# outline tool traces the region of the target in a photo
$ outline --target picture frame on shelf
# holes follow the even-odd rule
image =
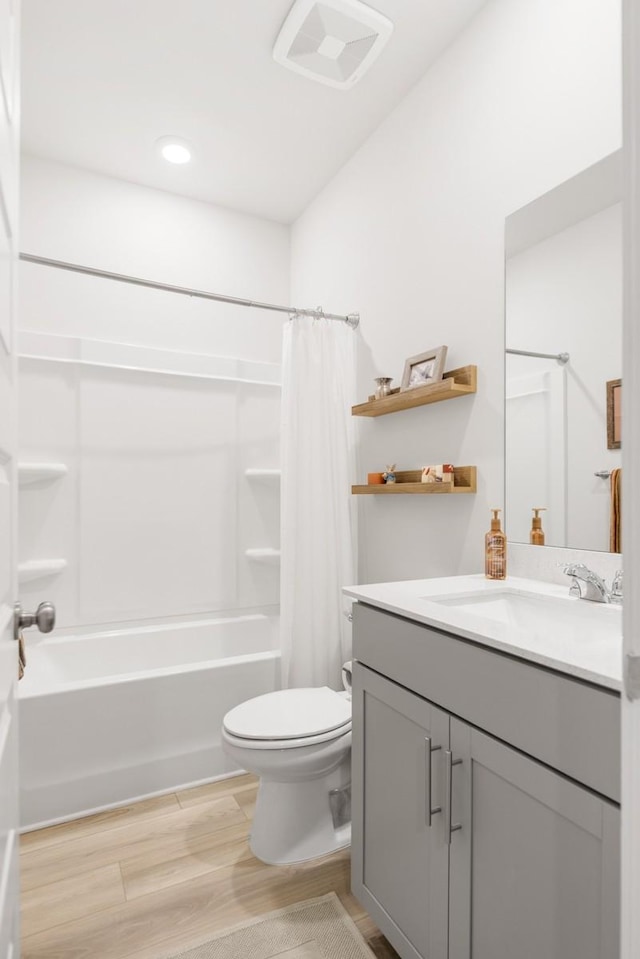
[[[411,357],[406,360],[400,388],[400,392],[405,392],[409,390],[439,382],[442,378],[447,351],[447,346],[440,346]]]

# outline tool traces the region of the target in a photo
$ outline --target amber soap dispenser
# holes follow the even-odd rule
[[[485,577],[494,580],[502,580],[506,578],[507,558],[507,542],[505,533],[501,530],[500,515],[501,509],[492,509],[493,517],[491,521],[491,528],[485,537]]]
[[[533,514],[531,531],[530,532],[530,544],[535,545],[545,545],[545,535],[542,526],[542,522],[539,514],[543,511],[547,511],[545,507],[539,507],[537,508],[532,508]]]

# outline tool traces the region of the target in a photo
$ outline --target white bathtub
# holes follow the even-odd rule
[[[235,770],[221,750],[220,729],[224,713],[243,700],[279,688],[279,654],[275,619],[263,614],[45,639],[27,644],[27,673],[19,685],[21,821],[25,829],[75,817],[149,795],[224,776]]]

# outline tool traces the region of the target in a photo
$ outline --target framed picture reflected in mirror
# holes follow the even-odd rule
[[[606,387],[607,389],[607,449],[621,449],[621,427],[622,393],[621,379],[607,381]]]

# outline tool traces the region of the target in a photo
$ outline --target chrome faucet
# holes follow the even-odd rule
[[[563,572],[572,579],[570,593],[582,599],[600,603],[611,603],[612,595],[601,577],[582,563],[571,563],[563,566]],[[620,599],[615,601],[621,602],[621,574],[620,577]]]

